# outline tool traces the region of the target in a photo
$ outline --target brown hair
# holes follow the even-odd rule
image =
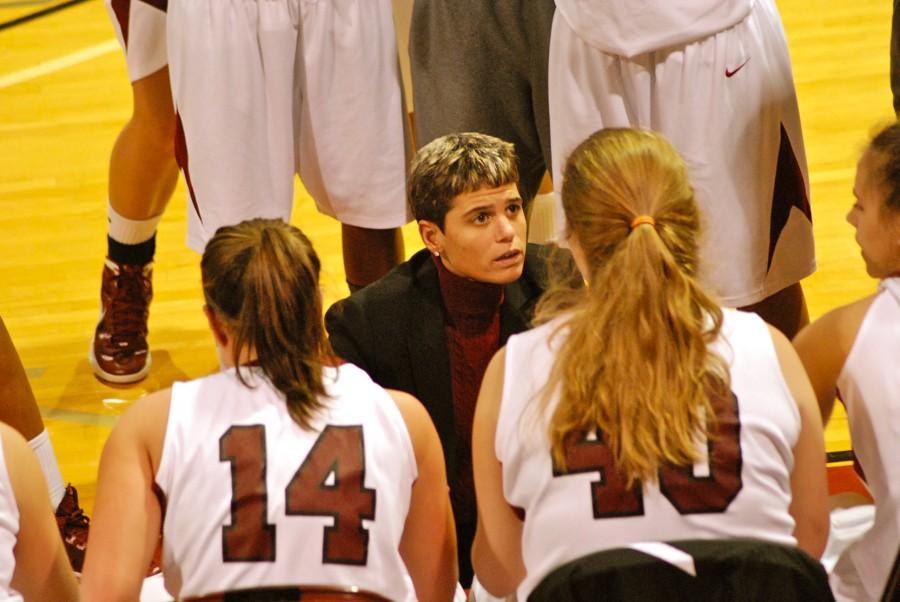
[[[483,187],[494,188],[519,181],[517,161],[513,145],[498,138],[484,134],[468,132],[445,135],[430,142],[418,151],[412,162],[407,183],[407,194],[409,207],[416,220],[427,220],[434,223],[443,231],[446,213],[451,209],[452,200],[460,194],[476,191]]]
[[[896,213],[900,212],[900,122],[894,122],[876,133],[869,145],[868,150],[877,154],[881,161],[881,165],[878,173],[885,191],[884,209]]]
[[[201,262],[202,283],[206,303],[227,328],[234,339],[233,359],[238,379],[248,387],[239,365],[241,353],[251,349],[255,353],[258,365],[271,382],[285,396],[289,414],[302,427],[309,428],[312,416],[325,405],[319,398],[326,394],[321,371],[331,354],[322,322],[322,302],[318,285],[320,262],[308,238],[297,228],[278,220],[255,219],[220,228],[206,246]]]
[[[567,333],[546,388],[545,402],[553,390],[561,390],[561,400],[551,419],[550,434],[554,462],[565,467],[564,443],[568,434],[600,428],[629,484],[640,478],[653,480],[662,464],[687,465],[697,460],[696,436],[715,432],[713,399],[726,398],[730,380],[726,363],[708,348],[718,335],[722,324],[722,310],[695,281],[700,217],[683,162],[675,150],[658,133],[629,129],[609,129],[594,133],[571,154],[565,168],[561,194],[569,233],[575,236],[590,267],[589,286],[580,291],[556,287],[542,302],[538,312],[540,321],[562,313],[567,316],[562,327]],[[630,227],[637,216],[652,216],[654,223]]]

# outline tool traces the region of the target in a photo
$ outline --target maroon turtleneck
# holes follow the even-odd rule
[[[474,410],[482,378],[489,362],[500,346],[500,306],[503,300],[503,285],[475,281],[450,273],[439,257],[433,257],[437,267],[446,320],[445,331],[448,343],[454,413],[455,431],[458,443],[456,447],[456,475],[450,475],[451,494],[457,522],[475,524],[476,514],[472,466],[471,439]]]

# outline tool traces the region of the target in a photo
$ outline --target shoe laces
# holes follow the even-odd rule
[[[142,337],[146,335],[146,325],[148,301],[147,296],[149,286],[144,271],[144,266],[131,266],[119,265],[113,270],[113,281],[106,318],[110,327],[111,338],[114,343],[122,342],[131,343],[133,339]]]
[[[82,530],[86,531],[89,527],[90,520],[78,503],[77,491],[70,486],[66,491],[65,495],[57,511],[56,516],[63,524],[65,531],[76,530]]]

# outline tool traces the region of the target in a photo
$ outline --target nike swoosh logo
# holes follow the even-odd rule
[[[731,78],[739,71],[749,62],[750,58],[749,56],[743,63],[733,70],[730,70],[726,68],[725,73],[726,78]]]

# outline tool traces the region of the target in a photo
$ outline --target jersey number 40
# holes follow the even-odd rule
[[[742,455],[740,443],[740,426],[737,398],[732,394],[732,403],[721,403],[717,412],[717,435],[707,442],[709,475],[696,477],[694,466],[677,467],[667,466],[660,469],[658,475],[660,491],[680,514],[709,513],[724,513],[742,488]],[[638,479],[630,489],[626,485],[626,478],[617,470],[613,452],[604,440],[603,433],[598,430],[596,439],[588,439],[585,433],[573,433],[564,441],[566,456],[566,471],[554,466],[554,476],[559,477],[575,473],[598,472],[601,479],[591,482],[593,513],[595,519],[644,515],[642,484]]]
[[[364,565],[367,561],[369,531],[362,526],[362,519],[375,520],[376,490],[365,487],[365,463],[363,431],[361,426],[341,426],[327,425],[285,489],[285,515],[330,516],[334,518],[333,526],[324,527],[322,563]],[[231,464],[231,524],[222,527],[222,556],[224,562],[275,561],[276,526],[267,522],[268,493],[266,483],[266,430],[264,425],[231,426],[219,439],[220,461]]]

